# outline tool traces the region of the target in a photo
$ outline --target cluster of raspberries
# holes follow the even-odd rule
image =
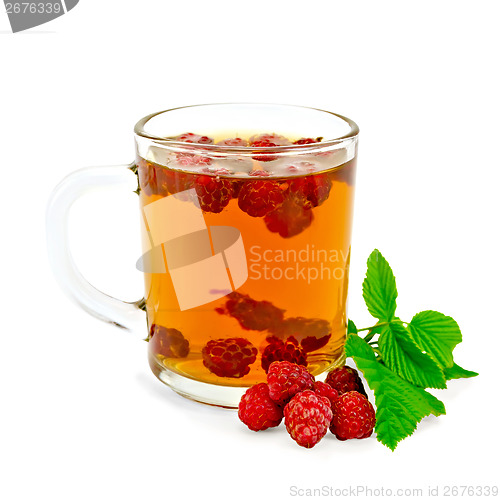
[[[326,434],[328,429],[340,440],[368,438],[372,433],[375,425],[375,412],[367,397],[358,373],[353,369],[347,366],[335,369],[328,374],[325,382],[316,381],[304,366],[284,361],[274,361],[269,368],[267,376],[267,383],[259,383],[248,389],[240,401],[238,415],[241,421],[254,431],[258,431],[278,426],[284,417],[286,428],[291,437],[301,446],[312,449]]]
[[[141,190],[148,196],[158,194],[164,196],[194,188],[202,211],[219,214],[233,198],[238,198],[238,207],[252,217],[263,217],[268,228],[286,238],[300,233],[311,224],[313,216],[311,209],[320,205],[329,197],[331,186],[331,178],[325,174],[309,175],[284,182],[277,179],[265,179],[271,174],[264,169],[251,171],[248,175],[256,178],[251,182],[242,182],[241,179],[226,177],[231,172],[223,167],[212,171],[208,167],[212,162],[211,158],[190,153],[176,153],[175,163],[181,169],[192,169],[192,173],[183,172],[176,169],[166,169],[145,160],[140,160],[137,165]],[[287,138],[274,134],[262,134],[251,137],[248,141],[238,138],[221,140],[217,145],[245,147],[252,148],[273,147],[292,144]],[[214,144],[213,138],[191,133],[185,133],[173,138],[180,142],[196,144]],[[252,158],[262,162],[273,161],[277,156],[257,152]],[[293,144],[309,144],[317,142],[321,139],[303,138]]]

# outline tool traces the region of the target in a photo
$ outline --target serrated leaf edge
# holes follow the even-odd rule
[[[443,373],[439,365],[434,358],[427,353],[422,352],[422,349],[413,341],[404,325],[397,323],[392,323],[385,326],[380,334],[378,341],[379,348],[382,358],[389,369],[397,374],[405,380],[419,387],[426,388],[446,389],[446,381]],[[390,347],[388,341],[392,334],[394,345]],[[432,381],[428,375],[432,369],[434,373],[434,378]],[[419,360],[425,366],[421,367],[416,364]],[[401,352],[405,359],[403,364]]]
[[[377,423],[375,429],[378,441],[394,451],[400,441],[413,434],[420,421],[427,416],[432,415],[438,416],[446,413],[444,403],[423,389],[413,385],[403,379],[383,365],[379,365],[371,348],[366,349],[361,343],[362,339],[353,335],[346,343],[346,356],[353,358],[358,368],[364,375],[370,388],[374,391],[377,409],[376,414]],[[425,408],[415,408],[415,403],[403,396],[397,399],[380,391],[384,381],[388,383],[389,378],[385,377],[380,380],[370,379],[369,371],[385,370],[394,377],[393,381],[396,385],[395,392],[399,391],[401,395],[405,394],[405,387],[400,391],[398,385],[407,385],[412,388],[414,397]],[[391,436],[391,425],[388,417],[384,420],[384,413],[392,414],[406,435],[401,438]],[[388,399],[392,400],[400,407],[410,411],[410,413],[395,412],[383,402]],[[348,354],[349,350],[353,351],[362,346],[363,351],[361,357],[352,352]],[[404,420],[408,425],[404,428],[399,420]],[[386,433],[382,429],[384,424],[388,427]]]
[[[408,332],[413,341],[418,345],[420,349],[427,352],[438,364],[442,368],[449,368],[453,366],[453,350],[462,340],[462,334],[459,325],[453,318],[435,310],[424,310],[414,315],[408,326]],[[449,354],[444,352],[440,344],[443,344],[442,340],[438,337],[429,344],[423,340],[425,340],[420,332],[425,332],[426,329],[415,323],[415,320],[428,313],[437,314],[444,319],[452,321],[458,330],[458,339],[453,342],[452,346],[445,345],[449,350]],[[427,332],[426,335],[431,338],[434,337]]]
[[[395,278],[394,274],[388,262],[383,256],[377,248],[370,255],[367,261],[367,271],[362,286],[363,297],[366,305],[371,315],[381,321],[390,321],[394,316],[396,308],[396,300],[398,295]],[[387,283],[391,281],[390,286],[394,288],[393,292],[390,297],[387,290]],[[376,281],[383,281],[383,287],[373,285]],[[372,297],[376,297],[376,302],[372,301]],[[378,263],[376,268],[374,262]]]

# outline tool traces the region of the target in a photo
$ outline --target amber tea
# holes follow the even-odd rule
[[[306,366],[314,376],[341,362],[346,331],[346,308],[355,168],[355,157],[343,162],[342,151],[314,152],[307,155],[279,157],[272,148],[290,145],[321,144],[321,138],[290,139],[271,133],[217,140],[191,132],[172,138],[177,141],[196,145],[196,151],[162,153],[137,160],[145,255],[150,255],[144,262],[146,291],[145,298],[149,331],[150,364],[158,377],[164,371],[199,382],[232,387],[246,387],[265,380],[268,367],[274,360],[287,360]],[[229,160],[204,151],[201,146],[214,144],[258,151],[256,153]]]

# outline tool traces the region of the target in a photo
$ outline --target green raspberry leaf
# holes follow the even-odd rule
[[[454,363],[452,367],[444,369],[444,373],[446,380],[449,380],[463,378],[469,378],[473,377],[478,376],[477,372],[467,370]]]
[[[401,323],[393,322],[383,327],[378,340],[379,349],[384,363],[388,368],[407,381],[417,386],[425,388],[427,387],[444,389],[446,386],[445,378],[441,369],[436,361],[428,354],[423,352],[411,338],[405,327]]]
[[[453,357],[452,352],[456,345],[462,341],[462,337],[460,329],[458,325],[454,319],[441,313],[430,310],[417,313],[412,319],[408,327],[408,331],[410,336],[417,345],[432,356],[442,368],[451,368],[453,365]]]
[[[368,258],[367,265],[367,272],[363,284],[363,297],[371,315],[381,321],[389,321],[393,319],[395,314],[397,293],[395,278],[391,268],[388,263],[379,251],[375,249]]]
[[[376,412],[376,428],[377,440],[394,451],[400,441],[413,433],[418,423],[425,417],[431,414],[437,416],[445,414],[445,408],[442,402],[424,390],[415,386],[404,380],[376,360],[373,350],[364,340],[357,336],[351,334],[347,339],[345,347],[347,357],[353,358],[359,370],[361,370],[370,388],[375,392]]]
[[[344,346],[345,350],[345,357],[355,357],[372,360],[375,360],[374,352],[370,345],[367,344],[364,340],[359,337],[355,335],[348,335]]]
[[[353,321],[349,319],[348,322],[347,333],[350,334],[358,334],[358,331],[356,326]]]

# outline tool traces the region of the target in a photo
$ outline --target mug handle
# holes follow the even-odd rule
[[[134,169],[134,163],[128,165],[93,167],[83,168],[72,173],[63,179],[55,188],[48,203],[46,215],[46,236],[49,262],[58,283],[66,294],[76,303],[89,313],[102,320],[130,330],[136,330],[145,326],[145,302],[143,298],[135,302],[126,302],[108,295],[102,292],[90,284],[81,274],[76,266],[70,251],[68,237],[68,215],[73,202],[85,194],[103,188],[115,187],[122,188],[127,188],[131,191],[137,190],[137,179]]]

